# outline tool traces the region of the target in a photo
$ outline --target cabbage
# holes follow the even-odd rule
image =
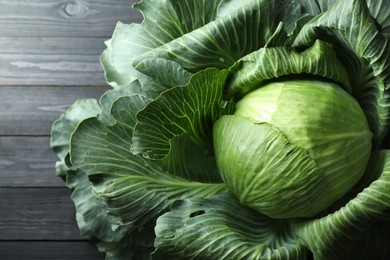
[[[234,115],[224,115],[214,125],[214,144],[217,164],[224,182],[232,192],[236,194],[242,204],[247,205],[272,218],[311,217],[326,209],[335,201],[347,193],[361,178],[366,168],[371,152],[371,134],[364,113],[355,99],[335,84],[322,81],[308,80],[289,80],[282,82],[275,82],[264,85],[246,95],[237,103]]]
[[[141,24],[118,24],[101,57],[107,82],[112,88],[98,100],[78,100],[53,124],[51,146],[59,159],[56,165],[57,174],[72,191],[78,226],[83,237],[92,241],[110,259],[386,259],[390,256],[390,158],[388,130],[390,122],[390,12],[388,0],[284,0],[218,0],[212,1],[190,0],[143,0],[133,6],[145,16]]]

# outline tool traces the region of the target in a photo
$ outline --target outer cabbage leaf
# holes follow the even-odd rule
[[[153,254],[154,259],[279,259],[306,259],[307,249],[291,231],[288,222],[269,218],[241,205],[239,201],[230,193],[224,193],[205,199],[179,201],[173,204],[171,212],[167,213],[158,219],[155,231],[157,237],[155,243],[156,250]]]
[[[76,211],[76,218],[80,233],[84,238],[95,241],[100,251],[105,252],[112,250],[114,252],[107,254],[120,255],[124,255],[128,256],[128,248],[124,251],[119,249],[130,244],[124,236],[124,231],[112,228],[119,220],[107,213],[106,209],[107,205],[106,201],[94,192],[93,187],[86,174],[82,171],[73,167],[69,161],[69,139],[79,123],[87,118],[95,117],[102,110],[97,101],[93,99],[87,100],[79,100],[68,109],[53,125],[52,131],[51,146],[56,153],[60,160],[56,165],[57,175],[63,179],[65,183],[72,191],[72,199],[75,205]],[[139,248],[132,250],[140,253]],[[153,243],[152,239],[149,244]],[[144,251],[141,247],[141,252]]]
[[[95,192],[92,182],[88,178],[85,172],[81,170],[68,170],[68,182],[69,186],[72,190],[72,199],[75,205],[76,211],[76,218],[80,233],[83,237],[94,242],[100,251],[106,253],[106,259],[145,259],[144,255],[149,255],[153,247],[154,236],[153,235],[153,227],[150,228],[150,232],[145,232],[130,236],[127,235],[127,227],[117,225],[122,221],[117,217],[112,215],[107,209],[108,205],[105,199]]]
[[[97,193],[86,173],[78,167],[76,167],[69,162],[69,140],[73,133],[80,123],[87,118],[98,116],[101,121],[108,125],[124,123],[120,121],[118,115],[125,110],[126,120],[126,126],[130,134],[136,121],[135,116],[136,112],[144,107],[150,100],[141,95],[140,86],[133,83],[132,88],[124,89],[126,88],[108,91],[100,100],[100,104],[95,100],[80,100],[70,107],[66,113],[53,125],[51,145],[61,160],[57,164],[57,171],[59,176],[63,178],[69,188],[72,189],[72,200],[74,201],[76,209],[76,218],[82,236],[95,242],[100,251],[105,252],[107,259],[116,259],[120,258],[133,259],[143,259],[150,254],[153,247],[153,225],[146,226],[142,232],[134,231],[129,235],[129,227],[125,225],[121,225],[122,219],[115,216],[107,210],[108,206],[106,198]],[[112,110],[112,103],[119,98],[117,106],[116,118],[111,114]],[[119,106],[121,96],[129,102],[124,107]],[[200,172],[202,167],[197,166]],[[126,148],[130,149],[130,143]]]
[[[337,57],[332,45],[319,40],[317,40],[311,47],[303,51],[299,51],[293,48],[285,46],[262,48],[259,50],[251,53],[241,59],[230,69],[233,73],[226,91],[227,96],[234,96],[239,99],[246,94],[264,84],[270,80],[274,80],[281,77],[301,77],[305,78],[312,77],[321,77],[325,80],[338,82],[347,91],[351,91],[351,87],[349,81],[347,71],[343,65]]]
[[[338,0],[318,0],[314,1],[306,0],[294,0],[299,3],[304,12],[306,12],[312,15],[316,15],[321,13],[327,11],[329,6],[332,6]]]
[[[390,35],[381,33],[370,13],[364,0],[348,0],[344,1],[339,1],[330,7],[328,11],[317,16],[305,25],[300,32],[295,40],[294,45],[298,47],[309,46],[313,44],[317,38],[331,43],[335,48],[347,68],[352,88],[352,94],[358,101],[362,107],[366,115],[370,125],[371,130],[374,135],[373,141],[374,147],[378,147],[387,133],[389,127],[390,113],[389,107],[390,101],[389,89],[390,81]]]
[[[390,10],[389,5],[390,7],[390,1],[388,0],[366,0],[370,13],[373,17],[378,25],[380,30],[381,31],[385,33],[390,33]]]
[[[215,19],[218,6],[221,0],[211,1],[205,1],[201,0],[191,1],[187,0],[183,1],[162,1],[144,0],[133,6],[144,15],[144,21],[140,24],[135,24],[127,25],[119,22],[110,40],[106,41],[107,48],[103,53],[101,57],[101,62],[105,71],[107,81],[112,87],[116,88],[125,87],[135,80],[141,81],[143,86],[143,82],[152,82],[154,80],[134,70],[132,64],[134,59],[140,55],[175,39]],[[168,66],[175,66],[171,62]],[[159,68],[164,70],[164,67]]]
[[[169,141],[170,148],[168,154],[161,160],[159,162],[164,169],[168,172],[173,173],[188,180],[215,183],[222,182],[217,169],[215,159],[207,149],[195,143],[191,138],[190,134],[186,133],[185,134],[177,135],[170,140]]]
[[[69,151],[69,142],[71,135],[81,121],[87,118],[93,117],[100,113],[101,113],[101,109],[96,99],[84,99],[76,101],[73,105],[68,108],[66,112],[62,114],[60,118],[54,122],[51,132],[52,137],[50,141],[52,149],[57,155],[62,162],[65,163],[65,158]],[[65,180],[66,175],[66,171],[64,172],[58,172],[58,175]]]
[[[79,194],[85,202],[79,207],[93,207],[88,205],[86,200],[94,194],[99,197],[100,208],[87,213],[100,211],[104,212],[106,218],[114,220],[108,223],[111,233],[105,229],[106,234],[98,237],[102,242],[97,243],[99,247],[114,259],[126,257],[131,258],[136,257],[139,252],[150,253],[154,237],[152,228],[157,217],[166,211],[171,203],[177,199],[184,199],[190,197],[206,197],[220,192],[226,189],[223,184],[211,184],[189,181],[180,177],[180,173],[168,173],[155,162],[133,154],[130,151],[133,130],[138,109],[143,108],[144,100],[137,94],[121,97],[115,100],[110,110],[115,123],[108,125],[95,117],[82,121],[72,135],[70,148],[70,159],[73,166],[87,175],[93,186],[82,189],[80,176],[75,181],[79,181]],[[93,224],[95,229],[102,224],[98,213]],[[204,169],[196,165],[200,172]],[[74,197],[75,202],[81,198]],[[77,209],[83,213],[82,208]],[[95,207],[98,203],[92,203]]]
[[[155,95],[152,93],[145,93],[145,89],[143,89],[139,81],[134,81],[130,86],[126,88],[112,89],[107,91],[100,99],[99,103],[102,111],[98,116],[99,120],[103,122],[108,125],[111,125],[115,123],[115,118],[111,114],[111,109],[112,105],[115,101],[121,97],[131,97],[135,99],[134,101],[128,109],[131,111],[131,120],[129,123],[132,127],[135,123],[135,114],[141,109],[146,106],[147,103],[150,102]]]
[[[188,85],[176,87],[161,94],[158,99],[151,102],[141,111],[137,114],[137,123],[135,127],[133,139],[132,152],[137,154],[142,153],[144,157],[155,159],[164,159],[172,148],[170,141],[178,135],[188,134],[193,143],[208,150],[211,155],[213,150],[212,143],[212,126],[215,120],[224,114],[231,113],[233,107],[231,102],[223,102],[222,93],[226,78],[229,72],[216,69],[209,69],[194,75]]]
[[[301,4],[296,1],[278,1],[279,3],[278,7],[278,11],[276,20],[280,20],[282,22],[285,32],[287,36],[283,45],[289,44],[290,38],[294,33],[296,31],[300,29],[301,25],[305,23],[313,17],[305,11]],[[279,45],[269,45],[272,46],[281,46]]]
[[[375,19],[382,32],[390,33],[390,9],[388,8],[390,5],[390,0],[366,0],[367,5],[371,16]],[[314,1],[310,0],[294,0],[301,5],[302,12],[306,12],[311,15],[317,15],[321,13],[325,12],[335,4],[338,0],[318,0]]]
[[[134,65],[147,58],[162,58],[177,62],[183,66],[187,70],[194,72],[210,67],[227,68],[240,58],[247,54],[264,46],[270,41],[275,40],[275,33],[280,34],[278,16],[276,15],[277,9],[275,5],[275,1],[269,0],[251,0],[245,1],[225,0],[219,5],[216,19],[195,30],[190,32],[144,54],[137,56],[134,60]],[[142,71],[149,75],[154,74],[153,70]]]

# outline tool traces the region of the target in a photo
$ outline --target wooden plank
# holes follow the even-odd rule
[[[94,260],[104,259],[104,254],[100,253],[95,246],[87,242],[63,241],[55,242],[49,241],[45,242],[15,241],[0,241],[0,259],[5,260],[40,260],[44,259],[49,260],[67,260],[71,259]]]
[[[132,9],[131,7],[135,0],[115,0],[111,1],[103,0],[55,0],[26,0],[22,1],[8,0],[0,0],[0,36],[50,36],[73,37],[103,37],[107,38],[111,35],[117,21],[121,21],[127,23],[134,22],[138,22],[142,20],[140,13]]]
[[[100,55],[105,47],[104,40],[103,38],[68,38],[66,39],[58,37],[0,37],[0,55],[7,55],[18,54],[29,55],[34,54],[42,56],[59,55],[67,56],[68,55]]]
[[[14,137],[8,137],[0,136],[0,187],[65,187],[61,179],[55,175],[55,163],[57,159],[50,147],[50,137],[30,137],[26,136]]]
[[[70,192],[55,175],[54,164],[56,159],[49,146],[49,137],[51,125],[77,98],[98,98],[108,89],[98,58],[105,47],[104,40],[110,37],[118,20],[127,23],[142,21],[141,13],[131,9],[131,4],[137,0],[17,0],[0,0],[0,230],[0,259],[105,259],[94,246],[84,241],[79,234],[75,220],[74,206],[70,198]]]
[[[49,135],[53,121],[57,119],[75,100],[85,98],[99,98],[105,91],[109,89],[107,86],[89,87],[78,86],[72,87],[55,87],[33,86],[4,86],[0,88],[0,135]]]
[[[83,240],[80,235],[75,220],[75,211],[74,206],[70,198],[70,191],[66,188],[0,188],[0,240]]]
[[[104,73],[99,61],[99,57],[105,48],[104,39],[100,38],[71,38],[67,39],[59,38],[21,38],[1,37],[0,42],[0,84],[5,85],[101,85],[105,84]]]

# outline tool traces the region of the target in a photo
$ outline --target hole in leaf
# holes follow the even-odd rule
[[[202,215],[206,213],[204,210],[197,210],[199,211],[192,212],[189,217],[192,218]]]
[[[163,234],[163,238],[167,239],[171,239],[175,237],[175,233],[169,233],[164,235]]]

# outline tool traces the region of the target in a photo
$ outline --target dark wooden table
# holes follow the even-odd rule
[[[0,0],[0,259],[103,259],[104,255],[100,254],[94,246],[80,237],[75,221],[75,210],[70,198],[70,193],[56,175],[54,167],[56,159],[49,146],[51,124],[70,105],[78,98],[97,98],[108,89],[98,58],[105,47],[103,42],[110,37],[117,21],[128,23],[142,21],[141,15],[130,7],[136,1],[126,0]]]

